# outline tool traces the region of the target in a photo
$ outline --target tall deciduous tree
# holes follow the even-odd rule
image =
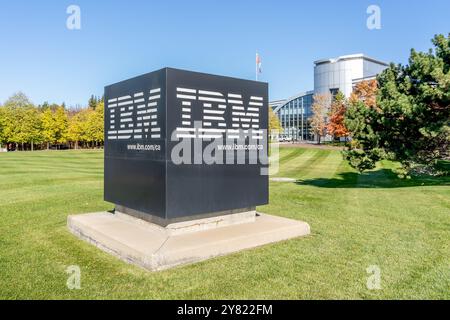
[[[42,129],[42,122],[41,115],[36,108],[32,107],[27,107],[24,111],[23,120],[20,124],[20,129],[22,133],[24,141],[30,144],[32,152],[34,149],[34,144],[38,144],[43,142]]]
[[[31,136],[35,133],[32,129],[35,123],[34,118],[29,118],[33,116],[32,111],[35,107],[25,94],[19,92],[12,95],[4,104],[4,118],[5,128],[2,130],[6,141],[15,143],[17,148],[19,144],[23,150],[25,144],[30,142]]]
[[[88,118],[88,123],[87,121],[88,126],[87,131],[89,139],[89,142],[93,142],[94,144],[103,143],[104,137],[104,106],[103,102],[99,102],[96,107],[94,111],[90,112]]]
[[[273,111],[271,107],[268,108],[269,118],[269,133],[273,131],[281,131],[281,124],[278,118],[274,112]]]
[[[352,93],[349,99],[350,103],[357,103],[358,101],[362,102],[369,108],[373,108],[378,110],[376,101],[377,97],[378,89],[378,83],[376,79],[370,80],[362,81],[356,84]]]
[[[5,131],[6,125],[6,114],[5,109],[4,107],[0,105],[0,148],[2,148],[2,146],[6,141]]]
[[[347,108],[346,103],[346,99],[343,93],[339,92],[334,98],[331,104],[329,115],[329,122],[327,126],[328,133],[332,135],[335,138],[347,137],[349,133],[345,125],[344,121],[345,113]]]
[[[4,104],[5,107],[17,108],[30,106],[33,105],[29,98],[22,92],[19,91],[11,96],[7,100]]]
[[[79,145],[80,142],[83,141],[83,123],[86,121],[83,116],[84,116],[85,112],[81,111],[77,111],[79,112],[73,114],[68,120],[68,130],[67,137],[68,135],[68,140],[73,142],[75,150],[76,149],[78,149]]]
[[[418,168],[433,168],[440,159],[448,158],[450,153],[450,36],[437,35],[433,40],[434,49],[426,53],[411,51],[408,65],[392,65],[378,77],[379,88],[375,106],[368,108],[366,103],[361,99],[353,103],[347,114],[348,119],[346,123],[355,141],[346,153],[347,158],[352,166],[361,171],[375,167],[377,161],[384,157],[399,161],[402,165],[404,175]]]
[[[47,148],[48,151],[50,144],[54,143],[56,139],[56,133],[55,120],[53,114],[53,113],[50,108],[47,108],[43,111],[42,116],[42,131],[43,141],[46,142]]]
[[[65,110],[62,106],[57,108],[54,115],[55,137],[55,142],[59,144],[63,144],[67,142],[68,117]]]
[[[326,135],[327,124],[326,119],[328,110],[330,106],[331,96],[326,94],[315,94],[313,98],[312,112],[312,116],[310,122],[311,128],[317,138],[318,143],[321,144],[321,138]]]
[[[2,142],[6,144],[9,143],[13,142],[11,139],[13,134],[12,130],[14,125],[13,120],[14,122],[14,118],[12,114],[12,108],[10,107],[3,106],[1,109],[0,121],[2,125]]]

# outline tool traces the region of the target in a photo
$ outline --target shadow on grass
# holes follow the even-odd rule
[[[450,176],[439,177],[423,176],[404,179],[399,178],[395,172],[390,169],[379,169],[381,170],[372,171],[361,174],[354,172],[347,172],[339,174],[338,177],[329,179],[325,178],[308,179],[304,180],[299,179],[295,184],[312,186],[324,188],[397,188],[421,186],[450,186]]]

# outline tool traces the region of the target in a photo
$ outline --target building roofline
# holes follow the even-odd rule
[[[370,76],[359,78],[352,79],[352,83],[356,83],[364,81],[372,80],[377,79],[377,75],[372,75]]]
[[[381,65],[388,66],[389,66],[389,64],[379,60],[370,57],[364,54],[360,53],[356,54],[355,54],[340,56],[336,58],[320,59],[313,62],[316,66],[321,64],[330,63],[335,63],[341,61],[357,59],[362,59],[370,61]]]
[[[314,90],[309,90],[311,91],[307,91],[299,93],[286,99],[286,103],[290,103],[289,102],[300,97],[312,94],[314,94]]]
[[[269,102],[270,105],[282,103],[287,100],[285,99],[281,99],[277,100],[274,100]]]
[[[286,99],[282,99],[270,101],[269,104],[275,104],[283,102],[287,103],[297,98],[308,95],[313,94],[314,94],[314,90],[311,90],[307,91],[301,92]]]
[[[290,97],[287,99],[277,100],[270,102],[269,101],[269,105],[277,104],[276,109],[275,107],[274,112],[277,112],[280,108],[284,106],[293,100],[294,100],[303,96],[314,94],[314,92],[315,91],[312,90],[308,91],[302,92]]]

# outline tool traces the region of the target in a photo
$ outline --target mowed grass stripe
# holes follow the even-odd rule
[[[296,177],[298,178],[307,176],[312,173],[309,171],[315,166],[320,164],[326,159],[330,152],[329,150],[311,149],[311,153],[309,153],[309,156],[302,159],[290,167],[286,173],[289,177]]]
[[[4,190],[5,193],[11,190],[21,190],[22,192],[26,189],[31,189],[31,191],[35,190],[42,186],[44,187],[50,184],[56,184],[75,183],[78,181],[86,181],[93,180],[98,181],[98,177],[103,178],[103,173],[96,173],[79,175],[73,174],[67,175],[62,174],[48,178],[42,178],[42,176],[34,174],[28,177],[24,177],[16,178],[9,177],[7,178],[14,182],[6,183],[0,183],[0,191]]]
[[[284,164],[293,159],[294,159],[298,158],[301,154],[305,153],[306,150],[304,149],[292,148],[283,148],[282,150],[281,148],[279,162]]]
[[[335,151],[327,150],[322,150],[319,157],[318,155],[315,159],[312,159],[300,169],[303,173],[302,178],[307,179],[318,178],[318,177],[327,179],[332,177],[335,173],[337,169],[342,161],[342,158],[339,157]]]
[[[304,149],[303,152],[299,152],[297,157],[289,158],[289,159],[282,162],[281,161],[280,170],[278,176],[287,177],[294,177],[292,176],[291,176],[292,172],[297,172],[296,168],[300,167],[302,164],[306,162],[317,154],[317,150],[313,149]]]
[[[84,178],[78,179],[67,180],[64,182],[60,181],[57,183],[53,182],[48,185],[42,185],[38,187],[31,185],[26,186],[22,188],[16,188],[2,191],[2,198],[3,196],[2,204],[4,206],[12,204],[23,201],[28,201],[31,197],[36,200],[42,198],[48,197],[51,195],[58,194],[62,196],[64,192],[72,190],[81,187],[85,187],[89,185],[92,185],[100,187],[104,185],[97,179],[89,179],[85,177]],[[76,182],[76,188],[74,185]]]
[[[292,148],[288,148],[280,146],[279,149],[278,158],[277,158],[273,155],[271,156],[270,163],[272,166],[276,165],[279,167],[281,163],[283,163],[287,162],[292,159],[296,159],[299,155],[303,154],[305,151],[304,149]],[[278,176],[278,173],[274,174]]]

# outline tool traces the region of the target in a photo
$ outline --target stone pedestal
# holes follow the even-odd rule
[[[116,256],[125,261],[153,271],[167,269],[179,265],[192,263],[263,245],[310,234],[310,228],[307,223],[290,219],[262,214],[257,214],[252,211],[248,212],[171,224],[164,227],[120,213],[114,214],[107,212],[102,212],[68,216],[68,227],[71,232],[80,238],[93,244],[103,250]]]

